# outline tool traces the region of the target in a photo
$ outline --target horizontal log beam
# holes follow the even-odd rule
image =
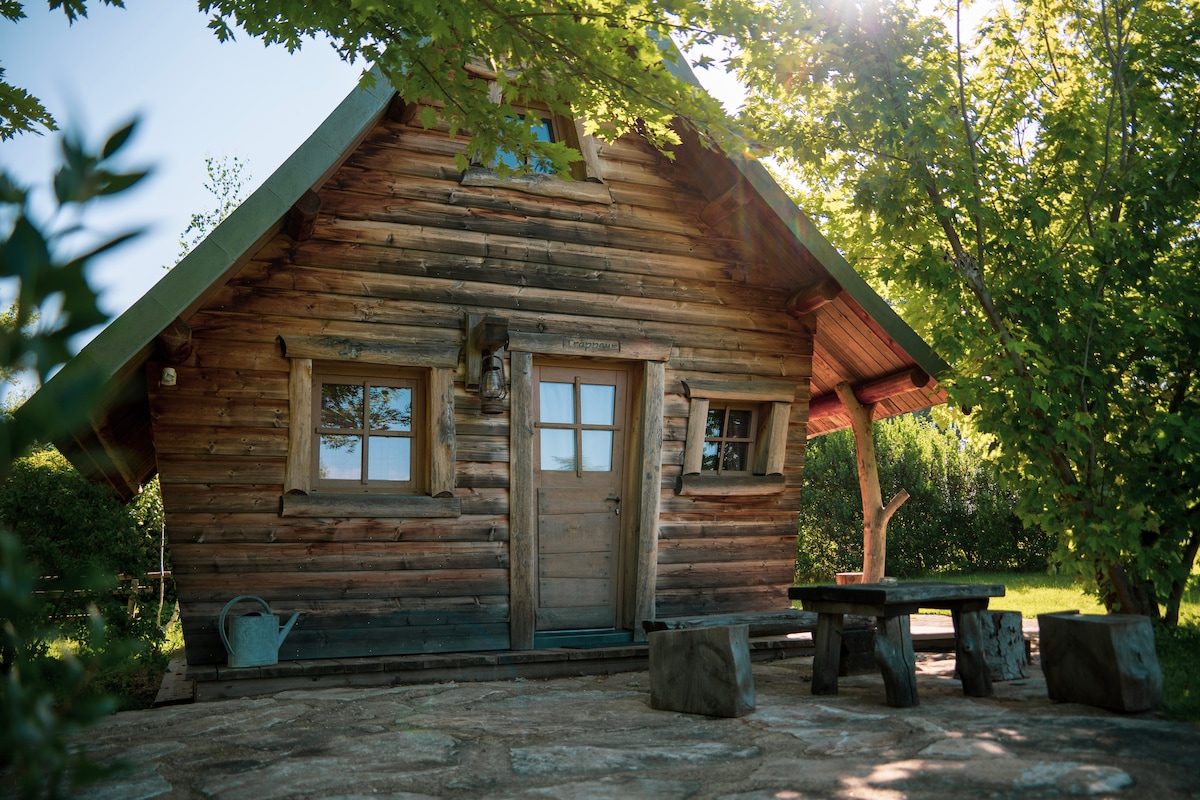
[[[397,94],[392,98],[387,110],[387,118],[393,122],[406,125],[413,120],[420,108],[420,103],[407,103]]]
[[[843,291],[841,286],[831,278],[798,292],[789,299],[786,305],[787,312],[797,318],[809,314],[837,298]]]
[[[180,365],[190,357],[192,350],[192,332],[190,326],[180,318],[176,317],[156,338],[156,348],[163,360],[172,365]]]
[[[932,383],[932,379],[925,371],[918,368],[911,368],[853,387],[854,396],[864,405],[868,405],[916,390],[926,388]],[[847,410],[835,391],[813,399],[809,406],[809,422],[831,416],[848,415]]]
[[[322,205],[321,197],[314,191],[309,189],[301,196],[291,208],[288,215],[287,228],[289,236],[296,241],[305,241],[311,238],[315,230],[316,220]]]
[[[702,221],[711,226],[717,226],[750,202],[751,194],[748,188],[743,181],[739,180],[707,204],[700,214]]]

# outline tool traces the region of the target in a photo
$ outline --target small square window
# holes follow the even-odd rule
[[[787,480],[783,473],[786,458],[790,408],[796,393],[795,383],[770,381],[725,382],[687,379],[683,383],[690,403],[682,470],[676,486],[676,494],[728,496],[777,493],[785,489]]]
[[[700,472],[724,473],[729,472],[749,473],[751,469],[756,426],[755,421],[756,413],[753,409],[709,406]]]

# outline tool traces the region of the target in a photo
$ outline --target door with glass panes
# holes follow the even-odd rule
[[[618,369],[599,369],[541,365],[534,367],[535,477],[537,512],[537,573],[536,626],[541,631],[612,629],[616,628],[621,540],[621,500],[628,405],[628,372]]]

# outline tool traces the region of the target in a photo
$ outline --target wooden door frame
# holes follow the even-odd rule
[[[626,481],[638,499],[632,537],[636,574],[623,582],[621,607],[625,609],[623,621],[633,629],[635,639],[644,639],[641,621],[654,618],[662,460],[665,363],[671,345],[663,345],[659,359],[641,361],[640,371],[634,363],[631,375],[639,385],[631,393],[632,411],[626,463]],[[537,549],[536,544],[537,508],[535,485],[533,350],[510,352],[510,485],[509,510],[510,592],[510,650],[533,649],[536,630]],[[603,369],[607,358],[595,362]],[[554,355],[565,355],[560,349]]]

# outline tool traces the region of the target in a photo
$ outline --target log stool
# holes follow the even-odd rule
[[[740,717],[755,711],[755,697],[749,650],[749,629],[747,625],[735,625],[673,630],[654,631],[648,634],[651,693],[651,708],[716,717]]]
[[[1038,615],[1041,663],[1050,699],[1061,702],[1077,702],[1124,712],[1153,710],[1162,701],[1162,675],[1155,648],[1153,629],[1148,617],[1137,615],[1083,615],[1073,611]]]

